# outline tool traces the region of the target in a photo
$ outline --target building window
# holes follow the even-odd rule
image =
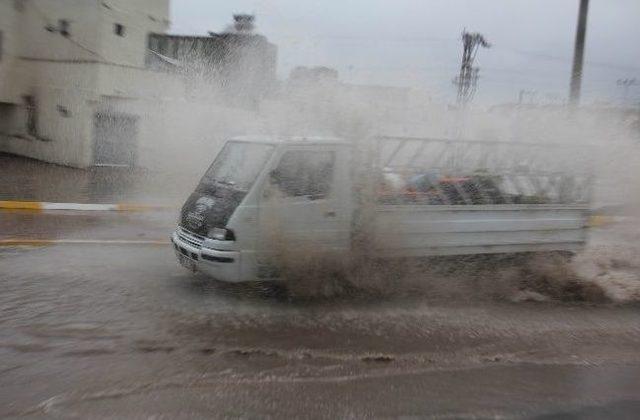
[[[61,116],[65,118],[69,118],[71,115],[70,111],[69,110],[66,106],[61,105],[57,105],[56,108],[58,112]]]
[[[114,26],[114,32],[117,36],[124,37],[125,35],[125,29],[124,25],[117,23],[115,23]]]

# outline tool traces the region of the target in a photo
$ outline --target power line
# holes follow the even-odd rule
[[[498,51],[503,50],[507,50],[520,55],[523,55],[547,61],[556,61],[566,63],[572,63],[572,59],[564,56],[558,56],[542,52],[532,51],[528,51],[504,46],[500,46],[495,48]],[[611,69],[625,71],[636,71],[640,72],[640,67],[636,67],[624,65],[601,62],[600,61],[584,60],[584,67],[598,67]]]
[[[92,54],[105,61],[106,62],[114,64],[108,60],[98,52],[94,51],[80,43],[80,42],[68,36],[64,36],[62,37],[68,40],[68,41],[77,46],[83,50]]]
[[[431,42],[435,43],[454,42],[458,42],[458,40],[452,38],[430,37],[374,37],[343,35],[317,35],[305,36],[285,35],[279,36],[274,34],[273,39],[278,40],[298,40],[302,42],[315,41],[336,41],[357,42],[365,45],[369,45],[373,48],[378,49],[380,43],[404,43],[406,48],[424,48],[424,43]],[[555,61],[570,64],[572,63],[572,58],[565,56],[551,54],[539,51],[524,50],[519,48],[511,47],[501,44],[495,47],[496,51],[509,52],[525,56],[544,61]],[[623,71],[635,71],[640,72],[640,67],[636,67],[628,65],[611,63],[600,61],[584,60],[584,67],[597,67]]]

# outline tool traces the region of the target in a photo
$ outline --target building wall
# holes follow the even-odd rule
[[[162,32],[166,31],[170,25],[169,16],[169,0],[104,0],[100,2],[105,4],[111,9],[121,14],[125,14],[134,17],[139,21],[148,20],[162,25]]]
[[[15,4],[9,1],[1,1],[0,6],[0,102],[13,103],[18,100],[19,88],[14,73],[20,46],[20,35],[18,28],[17,14],[19,13]]]
[[[22,2],[21,10],[16,16],[22,41],[19,55],[21,60],[40,61],[89,61],[98,59],[97,51],[99,43],[98,34],[95,29],[100,20],[97,3],[80,0],[58,0],[54,1],[40,0],[27,0]],[[63,21],[67,22],[68,34],[62,35]]]
[[[76,0],[18,0],[21,5],[14,18],[19,24],[20,36],[29,42],[22,42],[20,54],[23,59],[65,61],[101,61],[143,67],[146,44],[146,33],[164,31],[168,28],[168,0],[118,0],[98,1]],[[123,37],[114,33],[114,26],[117,22],[124,26]],[[61,34],[61,21],[68,21],[68,35]],[[6,5],[12,3],[5,0]]]
[[[259,131],[263,128],[255,110],[229,107],[229,103],[214,95],[215,90],[203,80],[197,80],[182,72],[157,72],[145,66],[148,33],[162,34],[168,29],[169,0],[0,0],[0,29],[5,33],[5,49],[12,52],[0,62],[0,150],[69,166],[86,167],[94,164],[95,115],[124,115],[136,121],[136,166],[157,170],[200,174],[210,163],[225,137]],[[261,37],[259,76],[275,80],[276,48]],[[68,35],[60,32],[60,20],[68,20]],[[115,30],[115,24],[122,24],[124,31],[119,34]],[[253,54],[251,47],[238,54]],[[32,99],[35,107],[27,106]],[[243,66],[255,66],[250,61]]]
[[[7,51],[0,63],[0,102],[6,102],[0,109],[0,150],[72,166],[85,167],[93,163],[93,117],[107,97],[139,98],[143,93],[132,88],[148,79],[148,72],[143,71],[147,33],[163,31],[168,27],[168,0],[140,0],[91,2],[84,0],[19,0],[0,2],[0,29],[3,33],[3,52]],[[34,131],[27,128],[28,112],[25,99],[28,95],[35,101],[36,121]],[[116,22],[124,26],[122,37],[114,31]],[[61,32],[63,20],[67,22],[67,33]]]
[[[169,0],[111,0],[102,2],[101,13],[101,20],[99,29],[100,41],[100,52],[105,61],[136,67],[144,68],[147,43],[147,37],[149,33],[164,33],[169,27]],[[115,33],[115,24],[123,25],[124,32],[121,37]]]
[[[217,34],[212,33],[208,36],[186,36],[155,34],[150,38],[149,48],[158,55],[149,54],[148,67],[160,70],[179,72],[198,85],[206,84],[215,89],[217,94],[229,105],[249,109],[257,109],[258,103],[274,90],[277,82],[276,77],[277,48],[262,35],[239,33],[227,33]],[[169,67],[163,62],[167,58],[178,65]]]
[[[91,117],[93,104],[97,102],[99,97],[95,91],[86,87],[95,85],[97,78],[97,63],[78,64],[58,62],[40,62],[36,64],[22,61],[18,66],[20,72],[27,75],[25,81],[27,88],[22,92],[33,97],[36,104],[36,133],[29,132],[27,125],[27,111],[23,105],[16,105],[17,111],[12,116],[11,130],[4,132],[5,138],[0,140],[0,148],[4,151],[62,164],[82,167],[90,165],[90,144],[87,140],[91,138]]]

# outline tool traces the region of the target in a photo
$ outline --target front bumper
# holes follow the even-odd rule
[[[215,241],[202,240],[194,236],[190,235],[183,230],[179,228],[171,235],[171,240],[178,259],[182,263],[195,271],[204,273],[218,280],[229,282],[241,282],[241,253],[237,251],[225,250],[220,250],[211,248],[209,242],[215,243]]]

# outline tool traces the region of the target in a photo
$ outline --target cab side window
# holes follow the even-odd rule
[[[304,196],[313,199],[321,199],[326,197],[330,192],[335,161],[335,152],[305,151],[290,151],[284,153],[277,168],[271,172],[271,183],[276,186],[285,196],[294,197],[300,197]]]

